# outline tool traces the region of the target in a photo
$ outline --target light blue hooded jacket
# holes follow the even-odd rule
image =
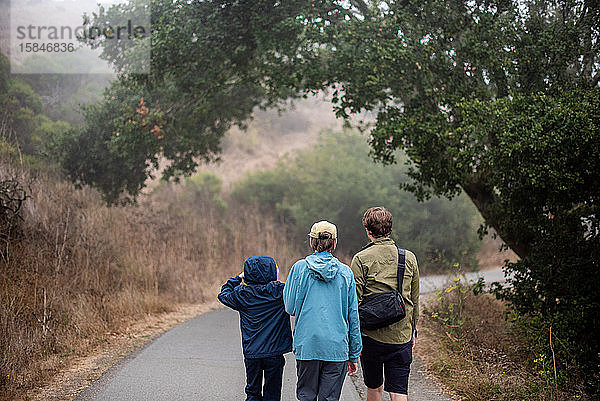
[[[362,346],[355,281],[353,274],[349,267],[342,263],[329,252],[317,252],[295,263],[292,268],[285,284],[283,297],[286,312],[295,317],[293,348],[296,360],[349,361],[356,362],[362,350]]]

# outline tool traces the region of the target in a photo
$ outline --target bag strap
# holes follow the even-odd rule
[[[398,291],[402,296],[403,276],[404,278],[405,266],[405,258],[406,250],[399,247],[398,248],[398,270],[397,274],[398,286]]]

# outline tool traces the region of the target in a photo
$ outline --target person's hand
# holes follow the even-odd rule
[[[351,376],[357,373],[358,369],[358,364],[359,363],[355,362],[348,361],[348,375]]]

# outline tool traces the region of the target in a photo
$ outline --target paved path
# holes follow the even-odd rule
[[[177,400],[244,401],[245,377],[238,317],[237,313],[228,309],[221,309],[194,318],[167,332],[151,343],[127,357],[84,390],[76,400],[116,401],[155,400],[173,401]],[[449,401],[426,376],[420,360],[416,359],[412,369],[409,387],[412,401]],[[284,377],[282,401],[295,400],[295,362],[292,354],[288,354]],[[422,277],[421,282],[422,293],[427,293],[443,287],[448,281],[448,275],[431,277]],[[347,377],[341,401],[361,401],[360,397],[351,380]],[[482,272],[488,283],[503,278],[500,271]],[[477,275],[467,275],[468,281],[477,281]]]
[[[446,274],[445,275],[427,276],[420,278],[420,290],[421,294],[430,293],[443,288],[450,282],[450,275]],[[483,277],[487,286],[493,282],[505,282],[504,271],[500,269],[495,270],[490,270],[479,272],[470,272],[464,274],[464,278],[469,283],[474,283],[478,281],[479,277]]]

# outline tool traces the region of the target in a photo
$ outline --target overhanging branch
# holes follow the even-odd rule
[[[597,73],[593,79],[591,87],[594,88],[600,83],[600,72],[598,73]]]
[[[366,16],[369,12],[369,7],[367,3],[366,3],[362,0],[351,0],[351,4],[358,9],[363,16]]]

